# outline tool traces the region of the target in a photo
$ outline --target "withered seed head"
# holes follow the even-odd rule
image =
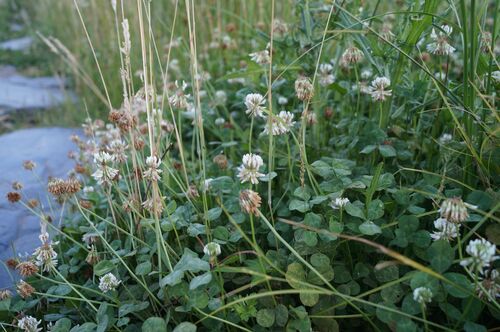
[[[28,204],[29,207],[33,209],[34,208],[38,207],[39,203],[40,202],[36,199],[30,199],[27,204]]]
[[[13,190],[20,190],[24,187],[23,186],[20,182],[16,181],[12,183],[12,186]]]
[[[7,198],[9,202],[14,203],[15,203],[21,200],[21,196],[20,193],[16,192],[8,192],[7,194]]]
[[[223,154],[218,154],[220,155],[217,155],[213,158],[213,162],[222,170],[226,169],[228,164],[228,162],[227,157]]]
[[[37,273],[39,269],[38,268],[34,263],[27,261],[26,262],[22,262],[18,264],[16,268],[20,275],[24,278],[25,278]]]
[[[36,291],[34,287],[22,280],[20,280],[16,287],[17,289],[18,294],[23,298],[27,298],[29,297]]]
[[[241,209],[245,212],[249,214],[251,213],[257,216],[259,215],[258,209],[260,208],[261,204],[261,198],[259,194],[256,192],[248,189],[240,192],[240,195],[239,200]]]
[[[33,170],[36,166],[36,165],[33,161],[29,160],[27,160],[23,162],[23,167],[27,170]]]

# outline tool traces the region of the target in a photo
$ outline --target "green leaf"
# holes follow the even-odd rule
[[[184,271],[175,270],[165,277],[161,279],[160,284],[159,282],[160,287],[165,287],[166,285],[173,286],[179,284],[184,276]]]
[[[374,151],[377,147],[376,145],[368,145],[364,147],[360,152],[362,154],[368,154]]]
[[[436,271],[441,273],[445,271],[452,265],[455,254],[454,250],[452,248],[448,242],[444,240],[438,240],[431,245],[427,251],[428,257],[429,262],[430,261],[431,265]]]
[[[212,274],[211,272],[207,272],[199,276],[194,277],[191,281],[189,287],[190,291],[191,290],[198,288],[200,286],[208,284],[212,279]]]
[[[221,216],[222,210],[222,208],[218,207],[214,208],[213,208],[207,211],[207,219],[208,221],[212,221],[217,219]]]
[[[71,320],[67,318],[61,318],[52,326],[51,331],[52,332],[66,332],[70,331],[71,327]]]
[[[136,303],[138,302],[130,303],[125,303],[121,305],[118,311],[118,317],[123,317],[130,313],[135,312],[137,313],[149,307],[149,302],[146,301],[142,302]]]
[[[312,307],[313,306],[318,302],[319,298],[319,294],[309,293],[300,293],[299,297],[302,303],[306,306]]]
[[[104,261],[101,261],[94,266],[94,271],[95,275],[99,276],[103,276],[103,275],[112,271],[115,267],[115,266],[111,261],[107,260],[102,260]]]
[[[275,308],[275,321],[276,325],[281,326],[279,327],[284,327],[288,321],[288,316],[289,316],[287,307],[286,306],[282,304],[278,304]]]
[[[463,328],[465,332],[486,332],[487,330],[488,329],[484,326],[473,322],[469,322],[469,321],[465,323]]]
[[[262,309],[257,312],[256,319],[258,324],[263,327],[266,328],[272,327],[275,321],[275,311],[271,309]]]
[[[194,273],[202,271],[209,271],[210,267],[209,263],[199,258],[197,254],[187,248],[185,248],[182,256],[178,263],[175,265],[174,270],[179,271],[189,271]]]
[[[379,233],[383,232],[382,231],[380,227],[371,221],[364,221],[359,227],[360,232],[365,235],[373,235]]]
[[[91,322],[88,322],[81,325],[73,327],[70,331],[71,332],[95,332],[95,330],[97,326],[96,324]]]
[[[293,199],[290,201],[289,208],[291,211],[296,210],[303,213],[309,210],[310,208],[308,202],[303,201],[301,200]]]
[[[136,266],[135,273],[137,275],[142,276],[146,275],[150,273],[152,269],[152,265],[151,262],[147,261],[141,263]]]
[[[164,319],[160,317],[150,317],[143,322],[142,328],[142,332],[152,332],[167,331],[167,325]]]
[[[459,298],[468,298],[473,291],[473,287],[471,281],[467,277],[462,274],[456,273],[445,273],[444,276],[455,284],[457,285],[450,284],[446,282],[442,282],[444,287],[450,295]]]
[[[7,298],[7,299],[0,301],[0,311],[8,311],[10,306],[11,300],[11,298]]]
[[[308,187],[302,187],[300,186],[296,188],[294,192],[294,196],[299,198],[303,200],[303,201],[307,201],[309,200],[311,196],[310,191]]]
[[[296,262],[289,265],[288,264],[287,270],[285,274],[285,277],[288,282],[292,288],[298,289],[303,288],[303,284],[298,282],[299,281],[304,282],[305,280],[305,272],[302,265]]]
[[[195,332],[197,331],[197,327],[195,324],[188,322],[182,322],[174,328],[173,332]],[[157,331],[155,332],[159,332],[161,331]]]
[[[381,155],[386,158],[391,157],[395,157],[397,153],[393,146],[389,145],[380,145],[378,148],[380,152]]]
[[[384,214],[384,205],[382,201],[377,199],[372,201],[371,201],[368,206],[367,213],[367,219],[372,220],[378,219],[382,217]]]
[[[353,203],[348,203],[344,208],[346,212],[350,215],[354,217],[359,217],[357,218],[365,219],[365,217],[362,206],[362,203],[358,201],[357,201]]]
[[[330,177],[334,174],[333,167],[324,161],[320,160],[317,160],[311,164],[312,170],[315,173],[319,175],[324,178],[326,178]]]

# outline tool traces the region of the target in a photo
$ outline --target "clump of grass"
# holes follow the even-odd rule
[[[15,325],[26,330],[26,324],[71,328],[109,330],[243,330],[332,331],[343,329],[415,331],[422,330],[490,329],[500,312],[497,245],[498,217],[497,143],[495,98],[496,82],[496,16],[490,17],[489,5],[465,7],[476,30],[492,31],[489,43],[460,38],[465,32],[465,18],[454,5],[431,0],[396,11],[390,2],[317,4],[308,1],[280,2],[225,2],[197,4],[193,0],[164,2],[112,2],[104,8],[92,1],[69,4],[40,1],[40,17],[65,11],[69,32],[74,27],[88,46],[73,48],[63,34],[55,38],[41,32],[45,42],[61,56],[106,112],[107,121],[89,118],[83,123],[84,137],[72,137],[80,151],[72,156],[76,167],[67,179],[51,179],[48,190],[67,213],[57,222],[48,222],[47,211],[33,205],[16,189],[7,196],[14,204],[23,204],[41,217],[41,247],[24,261],[10,264],[32,272],[17,288],[23,299],[1,292],[7,318],[16,315]],[[474,60],[463,56],[465,47],[473,48]],[[464,97],[467,84],[477,91]],[[293,15],[277,17],[281,9]],[[40,271],[26,267],[34,263]]]

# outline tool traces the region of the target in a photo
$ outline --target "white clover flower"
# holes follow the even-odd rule
[[[118,287],[122,280],[118,280],[112,273],[108,273],[100,278],[99,286],[98,286],[101,291],[105,293],[109,291],[113,291],[114,290]]]
[[[106,152],[100,152],[94,155],[94,162],[97,166],[97,170],[91,176],[97,181],[99,185],[105,185],[110,184],[113,179],[118,175],[119,171],[109,166],[114,160],[114,157]]]
[[[439,139],[440,144],[444,145],[452,141],[453,138],[451,134],[447,133],[443,133]]]
[[[50,272],[52,268],[56,267],[58,263],[57,258],[58,255],[53,248],[52,243],[49,239],[49,234],[47,231],[47,224],[43,220],[40,224],[40,233],[39,238],[42,245],[40,247],[36,248],[32,255],[35,257],[35,264],[40,267],[42,272]]]
[[[493,71],[491,74],[491,76],[496,83],[499,83],[500,81],[500,70],[496,70],[498,71]]]
[[[224,118],[220,117],[216,119],[215,119],[214,123],[216,124],[214,125],[220,126],[224,125],[226,121],[225,120]]]
[[[238,177],[242,183],[249,181],[253,184],[259,184],[258,178],[265,175],[259,172],[259,168],[263,166],[263,161],[260,156],[255,154],[250,153],[244,155],[242,161],[242,165],[238,168],[239,174],[238,172]]]
[[[261,94],[255,93],[251,93],[253,94],[248,94],[245,98],[245,106],[247,107],[246,114],[247,114],[254,117],[265,117],[264,113],[265,109],[266,108],[262,105],[265,105],[265,99]]]
[[[460,228],[460,224],[452,223],[448,222],[445,218],[439,218],[434,221],[434,226],[438,231],[433,232],[430,236],[434,241],[442,239],[448,241],[449,241],[457,237],[459,233]]]
[[[159,168],[161,164],[161,160],[156,156],[150,156],[146,158],[146,164],[148,167],[143,173],[143,177],[151,181],[159,181],[160,179],[160,175],[163,171]]]
[[[373,73],[371,69],[365,69],[363,70],[362,70],[360,75],[362,79],[368,80],[371,76],[372,78]]]
[[[39,328],[38,325],[41,324],[41,320],[37,320],[37,319],[31,316],[24,316],[23,318],[19,319],[17,326],[20,329],[26,332],[35,332],[42,331],[42,328]]]
[[[94,192],[94,187],[90,186],[86,186],[83,188],[83,192],[86,194],[88,194]]]
[[[373,100],[376,101],[383,101],[388,97],[392,95],[392,90],[386,90],[390,85],[391,84],[390,80],[386,77],[377,77],[376,79],[371,82],[371,86],[367,88],[367,92],[371,95]]]
[[[328,63],[324,63],[319,66],[318,70],[319,84],[322,86],[327,86],[333,83],[335,79],[335,77],[332,73],[333,69],[332,65]]]
[[[494,261],[499,258],[499,256],[495,256],[496,252],[496,246],[484,239],[476,239],[470,241],[466,248],[466,251],[471,257],[462,260],[459,264],[465,267],[470,265],[474,268],[480,271],[485,267],[488,267]]]
[[[392,41],[395,36],[392,32],[392,24],[388,22],[384,22],[381,29],[380,36],[384,39],[388,41]]]
[[[204,246],[203,251],[205,254],[211,257],[215,257],[220,255],[221,253],[221,248],[219,244],[214,242],[210,242]]]
[[[266,49],[266,50],[250,53],[249,55],[251,59],[251,60],[260,65],[262,65],[269,64],[271,60],[270,57],[269,51]]]
[[[449,44],[449,37],[452,32],[452,27],[446,25],[442,25],[441,28],[443,30],[438,32],[440,33],[436,33],[435,29],[433,27],[430,37],[434,41],[427,45],[427,49],[430,53],[438,55],[448,55],[452,54],[456,49]]]
[[[338,209],[343,207],[349,203],[351,201],[347,198],[341,197],[339,197],[337,198],[331,202],[330,206],[334,209]]]
[[[226,103],[227,99],[227,94],[222,90],[217,90],[215,93],[215,104],[218,105],[223,105]]]
[[[126,149],[128,148],[128,145],[123,142],[122,140],[118,139],[111,141],[110,145],[109,143],[108,149],[112,154],[114,158],[115,161],[119,163],[125,162],[127,159]]]
[[[276,116],[272,116],[271,121],[267,123],[264,129],[264,134],[268,135],[270,132],[273,135],[281,135],[289,132],[295,123],[293,120],[294,115],[290,112],[286,111],[282,111]]]
[[[346,49],[342,55],[340,61],[340,65],[344,67],[346,67],[350,65],[350,64],[354,64],[358,63],[362,60],[364,56],[363,52],[356,47],[353,46]]]
[[[288,103],[288,99],[286,97],[280,96],[278,99],[278,104],[280,105],[284,105]]]
[[[168,99],[171,106],[175,108],[183,109],[187,109],[189,104],[187,99],[191,96],[189,94],[185,94],[185,91],[187,87],[187,83],[183,82],[180,86],[177,80],[175,83],[176,89],[176,90]]]
[[[413,290],[413,299],[417,302],[424,306],[432,301],[432,296],[433,296],[432,292],[429,288],[425,287],[419,287]]]

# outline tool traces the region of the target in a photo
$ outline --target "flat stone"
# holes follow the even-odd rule
[[[56,106],[69,99],[75,101],[75,97],[73,93],[65,90],[66,84],[65,80],[55,77],[26,77],[19,74],[10,66],[0,68],[0,114],[16,111],[40,109],[45,109]]]
[[[0,43],[0,49],[4,50],[17,51],[24,51],[28,49],[29,49],[33,42],[32,38],[28,36],[24,37],[13,39],[6,41]]]
[[[76,150],[76,146],[69,139],[71,134],[79,133],[78,129],[56,128],[40,128],[20,130],[0,136],[0,260],[4,261],[16,254],[32,253],[35,248],[39,246],[39,218],[18,203],[13,204],[7,201],[5,196],[7,192],[12,191],[12,182],[19,181],[23,186],[22,193],[24,201],[34,198],[38,199],[46,209],[46,214],[50,214],[57,222],[60,210],[54,200],[49,198],[46,189],[47,178],[51,176],[58,177],[66,177],[67,173],[74,167],[74,161],[67,158],[68,151]],[[0,263],[0,288],[12,286],[12,280],[4,265]],[[33,171],[26,171],[22,165],[25,160],[33,160],[37,166]],[[53,216],[48,208],[50,203],[55,210]]]

